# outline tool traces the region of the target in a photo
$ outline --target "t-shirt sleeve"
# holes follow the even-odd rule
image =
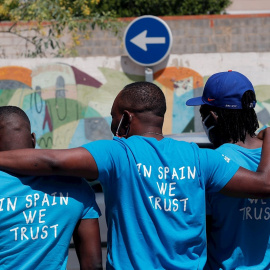
[[[93,157],[96,163],[98,170],[99,175],[97,180],[103,185],[108,184],[108,182],[115,176],[113,175],[117,173],[116,171],[120,169],[122,163],[118,162],[118,157],[122,154],[123,148],[119,143],[113,140],[99,140],[101,141],[96,141],[83,145],[82,147],[89,151]],[[115,166],[116,162],[119,165]]]
[[[211,192],[217,192],[221,190],[229,181],[234,175],[239,168],[239,166],[229,158],[213,150],[209,149],[200,149],[199,154],[200,172],[202,179],[205,183],[206,191]]]
[[[81,195],[83,202],[84,207],[81,219],[91,219],[98,218],[101,216],[101,212],[96,202],[95,198],[95,194],[93,190],[90,185],[89,185],[85,179],[82,179],[82,185],[81,190],[83,191]]]

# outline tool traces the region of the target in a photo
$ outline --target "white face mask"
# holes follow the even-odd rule
[[[209,118],[211,115],[210,113],[204,120],[203,122],[202,120],[202,124],[205,132],[209,140],[210,141],[211,141],[210,138],[209,134],[210,130],[214,128],[216,126],[213,125],[209,127],[206,126],[205,123]]]

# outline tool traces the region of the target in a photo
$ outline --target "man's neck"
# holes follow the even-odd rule
[[[261,148],[262,146],[262,140],[261,140],[256,137],[252,137],[249,135],[247,135],[245,141],[245,143],[244,143],[241,141],[237,142],[236,144],[240,146],[245,148],[252,149]]]

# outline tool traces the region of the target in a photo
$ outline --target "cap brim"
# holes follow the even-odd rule
[[[205,104],[202,99],[202,97],[194,97],[196,98],[192,98],[186,101],[186,105],[189,106],[197,106]]]

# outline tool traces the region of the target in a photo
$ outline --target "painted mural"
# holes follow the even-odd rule
[[[0,68],[0,106],[7,105],[12,105],[20,107],[27,113],[32,125],[32,131],[36,133],[37,141],[37,148],[49,149],[53,148],[62,149],[76,147],[86,143],[100,139],[112,139],[110,125],[111,121],[110,112],[113,100],[124,85],[136,81],[144,80],[144,76],[131,75],[109,68],[99,68],[105,79],[105,84],[93,76],[74,66],[62,63],[53,63],[37,66],[31,69],[18,66],[6,66]],[[208,76],[203,76],[194,70],[184,67],[168,67],[154,73],[154,82],[160,86],[167,98],[167,112],[165,117],[164,134],[201,131],[201,124],[196,124],[196,120],[200,117],[194,108],[185,106],[186,100],[201,93],[205,82]],[[265,85],[255,86],[258,102],[256,109],[260,123],[260,127],[268,126],[270,122],[270,85]]]

